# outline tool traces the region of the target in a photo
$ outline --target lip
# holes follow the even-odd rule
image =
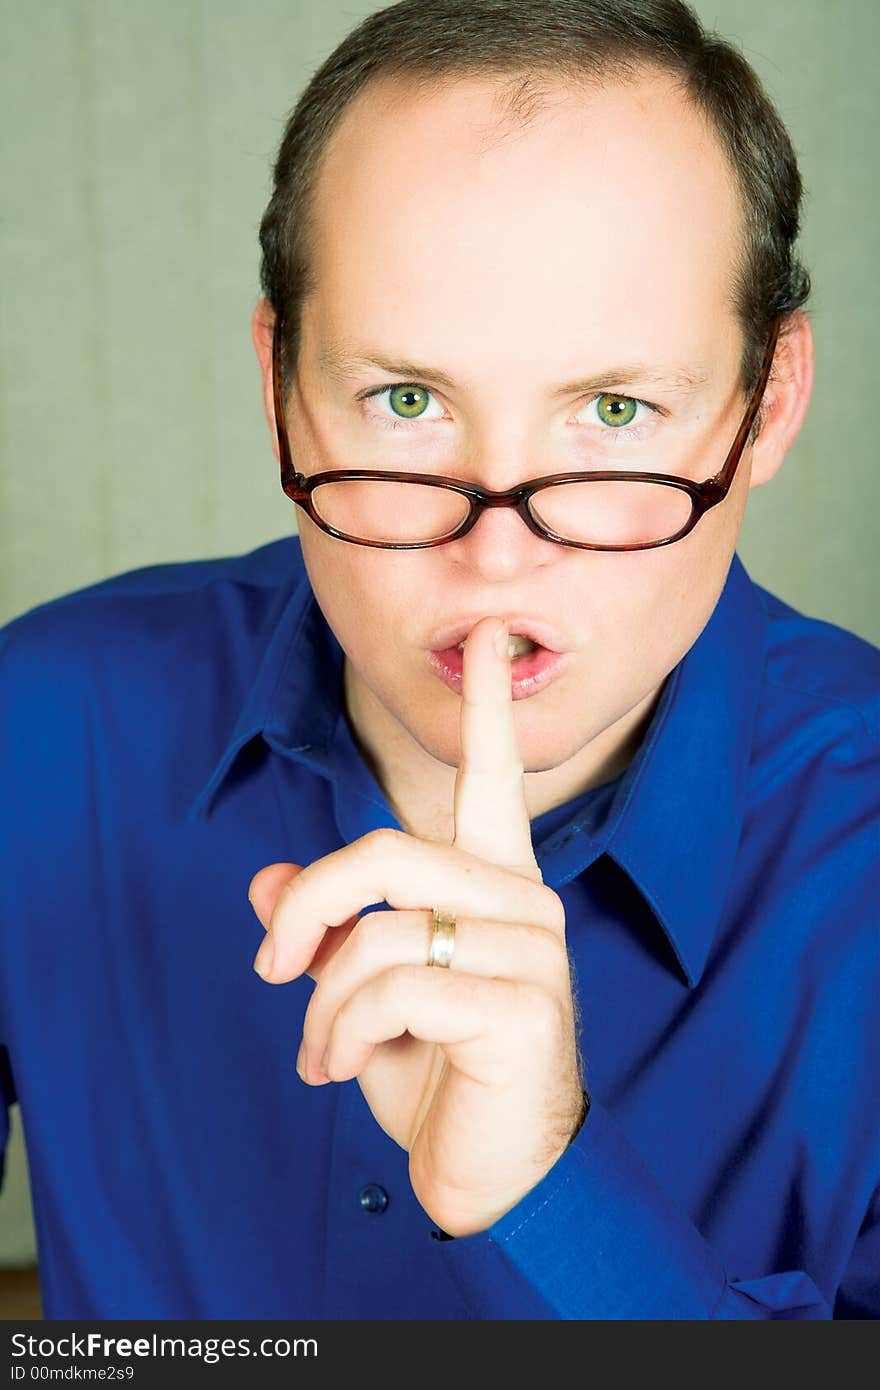
[[[546,688],[565,671],[574,659],[574,653],[569,651],[557,651],[543,647],[511,662],[512,699],[516,701],[529,698]],[[454,642],[444,650],[429,650],[427,654],[429,665],[436,676],[454,692],[461,696],[464,654]]]

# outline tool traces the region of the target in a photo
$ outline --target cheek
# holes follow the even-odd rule
[[[319,606],[342,647],[358,667],[394,660],[393,648],[407,629],[407,620],[418,607],[420,588],[401,569],[399,558],[392,553],[352,545],[327,535],[305,517],[299,527],[304,564]]]
[[[595,632],[587,639],[600,655],[609,678],[625,679],[646,688],[664,678],[693,644],[711,614],[721,590],[735,543],[726,533],[726,527],[709,526],[710,517],[706,516],[690,537],[669,547],[605,558],[589,589],[580,588],[581,612],[588,613]]]
[[[567,696],[574,709],[583,702],[603,727],[613,722],[627,708],[644,696],[657,673],[667,642],[664,629],[665,605],[657,575],[648,574],[640,556],[602,556],[601,565],[596,567],[588,586],[572,587],[569,597],[572,632],[576,637],[580,657],[568,683]],[[636,558],[636,565],[630,569],[624,562]]]
[[[724,585],[736,544],[739,519],[736,510],[722,507],[705,515],[689,537],[664,551],[656,551],[656,564],[652,574],[645,576],[649,599],[644,606],[642,622],[645,643],[653,648],[670,671],[696,641],[712,614]]]

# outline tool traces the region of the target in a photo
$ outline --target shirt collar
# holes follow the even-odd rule
[[[587,801],[594,815],[572,815],[572,824],[554,832],[544,850],[558,852],[552,877],[545,872],[545,881],[557,887],[575,877],[604,851],[640,889],[661,926],[691,987],[702,974],[730,881],[744,817],[753,726],[763,667],[766,617],[755,587],[735,554],[723,591],[702,633],[670,675],[650,725],[635,758],[609,791]],[[276,752],[306,765],[333,782],[337,812],[345,805],[346,833],[353,838],[372,824],[396,824],[379,785],[358,754],[341,714],[344,654],[315,599],[297,544],[291,578],[280,593],[267,622],[262,657],[226,748],[188,811],[190,822],[207,814],[243,747],[259,734]],[[601,807],[601,825],[596,827],[596,807]],[[339,796],[339,782],[345,782],[346,797]]]
[[[187,819],[191,822],[207,815],[242,749],[258,734],[280,752],[297,758],[325,775],[334,773],[329,753],[341,706],[342,650],[318,605],[297,547],[291,554],[292,570],[289,581],[283,586],[265,624],[262,656],[227,745],[207,781],[189,808]]]
[[[735,554],[722,594],[704,630],[674,670],[637,756],[624,777],[609,818],[606,851],[635,881],[663,927],[691,987],[700,980],[730,885],[745,816],[754,727],[763,675],[767,617],[756,588]]]

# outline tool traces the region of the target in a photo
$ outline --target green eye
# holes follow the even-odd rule
[[[400,385],[389,389],[389,403],[396,414],[406,419],[413,419],[421,415],[427,406],[429,397],[427,392],[416,386]]]
[[[625,426],[631,422],[635,414],[638,402],[630,398],[607,394],[599,397],[596,401],[597,410],[604,423],[614,426]]]

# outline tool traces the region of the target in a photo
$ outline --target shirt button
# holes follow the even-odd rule
[[[366,1212],[377,1213],[383,1212],[387,1206],[389,1200],[388,1195],[384,1188],[376,1184],[366,1184],[359,1193],[359,1200],[361,1208]]]

